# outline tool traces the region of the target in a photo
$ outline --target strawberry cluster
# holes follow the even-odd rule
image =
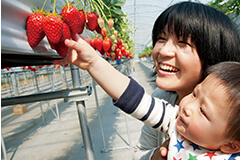
[[[75,6],[71,5],[66,5],[62,10],[60,15],[53,13],[47,13],[40,11],[38,11],[29,16],[26,26],[28,42],[31,47],[36,47],[42,40],[46,36],[49,43],[52,49],[56,50],[58,54],[62,57],[67,57],[68,47],[64,43],[65,39],[70,39],[72,34],[82,34],[85,27],[91,31],[95,31],[100,34],[102,33],[102,29],[99,24],[102,24],[101,19],[98,23],[99,15],[94,12],[90,12],[85,14],[83,10],[78,10]]]
[[[68,4],[62,9],[60,14],[54,13],[48,13],[41,11],[37,11],[31,15],[29,17],[26,25],[28,42],[31,47],[36,47],[42,40],[46,36],[49,43],[52,49],[56,50],[58,54],[62,57],[66,57],[68,52],[68,47],[64,44],[65,39],[70,39],[72,34],[82,34],[85,28],[91,31],[93,31],[100,35],[100,37],[89,40],[83,36],[82,38],[88,42],[93,48],[97,50],[103,55],[116,59],[121,59],[123,55],[128,58],[132,58],[129,50],[127,44],[126,45],[122,39],[117,39],[118,33],[117,31],[113,29],[114,23],[113,19],[109,19],[106,28],[103,20],[96,12],[91,12],[85,13],[84,10],[79,10],[71,4]],[[110,37],[108,35],[110,31],[114,31]]]
[[[134,58],[132,57],[131,57],[131,53],[129,49],[127,44],[121,39],[117,39],[116,41],[116,36],[111,36],[110,38],[107,36],[102,34],[102,38],[100,37],[94,38],[90,40],[90,44],[94,49],[99,51],[102,55],[104,55],[108,57],[110,57],[117,60],[121,59],[123,57],[130,58]]]

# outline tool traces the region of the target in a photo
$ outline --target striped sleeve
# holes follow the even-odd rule
[[[152,127],[157,129],[159,131],[168,132],[168,128],[170,124],[173,119],[172,117],[176,114],[178,109],[175,108],[175,107],[163,100],[157,99],[159,98],[154,98],[147,94],[143,88],[143,87],[139,85],[136,81],[131,78],[130,82],[127,88],[122,95],[114,104],[116,106],[125,112],[142,121],[148,125]]]

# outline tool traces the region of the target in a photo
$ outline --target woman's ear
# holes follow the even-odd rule
[[[240,141],[231,141],[233,142],[229,142],[221,146],[220,145],[220,150],[225,153],[230,153],[231,154],[240,152]]]

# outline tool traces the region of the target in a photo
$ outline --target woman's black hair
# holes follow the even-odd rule
[[[188,2],[181,2],[169,7],[163,12],[160,15],[155,22],[152,33],[153,46],[155,45],[158,39],[159,34],[163,32],[166,26],[168,27],[168,32],[174,34],[178,37],[183,36],[184,41],[191,35],[191,40],[195,45],[198,53],[201,60],[202,66],[202,73],[205,73],[207,67],[212,65],[224,61],[240,61],[240,42],[238,33],[230,18],[221,12],[211,7],[204,5],[200,3]],[[206,77],[204,74],[202,78]]]

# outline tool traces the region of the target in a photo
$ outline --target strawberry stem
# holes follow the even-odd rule
[[[56,11],[56,0],[52,0],[53,8],[53,12],[55,15]]]
[[[80,1],[81,0],[77,0],[79,4],[84,12],[84,13],[86,17],[86,14],[83,6]]]
[[[43,12],[43,10],[47,1],[48,0],[45,0],[43,5],[41,9],[41,12]]]
[[[69,7],[70,9],[69,1],[67,0],[66,1],[68,8],[67,13],[69,13]]]

